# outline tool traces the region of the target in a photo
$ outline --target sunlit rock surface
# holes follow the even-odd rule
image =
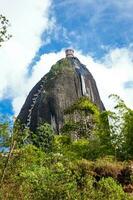
[[[73,54],[73,50],[66,50],[66,58],[61,59],[54,65],[52,67],[49,73],[44,76],[33,88],[29,94],[19,114],[18,119],[24,124],[30,128],[30,130],[35,131],[38,125],[43,122],[47,122],[51,124],[55,131],[59,133],[60,130],[63,125],[64,121],[64,110],[74,103],[77,99],[83,96],[87,96],[94,104],[96,104],[101,111],[104,110],[104,106],[100,98],[96,83],[92,75],[88,70],[85,65],[82,64]]]

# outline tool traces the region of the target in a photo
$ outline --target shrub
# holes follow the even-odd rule
[[[102,200],[100,199],[105,200],[126,200],[130,199],[126,193],[125,194],[122,188],[123,187],[116,183],[116,182],[113,178],[109,177],[110,178],[102,178],[97,185],[96,200]]]
[[[48,123],[45,123],[41,125],[37,128],[35,135],[34,133],[33,138],[33,144],[38,147],[45,151],[46,152],[52,151],[52,147],[53,143],[54,135],[53,131],[51,127]]]

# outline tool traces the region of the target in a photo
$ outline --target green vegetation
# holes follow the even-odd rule
[[[65,109],[64,113],[66,116],[66,121],[64,126],[62,130],[62,132],[71,134],[71,137],[73,134],[73,137],[82,138],[82,137],[86,138],[90,138],[93,134],[94,127],[98,124],[99,121],[99,117],[100,113],[98,109],[94,104],[89,101],[87,97],[83,97],[81,98],[80,98],[71,106],[66,110]]]
[[[91,103],[87,98],[81,98],[65,111],[65,116],[66,122],[62,130],[61,135],[55,135],[49,124],[41,124],[36,131],[36,133],[32,133],[27,129],[21,130],[19,124],[16,124],[13,130],[9,129],[8,122],[1,120],[0,126],[1,145],[9,147],[9,152],[1,152],[0,157],[0,175],[1,179],[0,194],[0,199],[5,200],[102,200],[133,200],[132,192],[133,194],[133,147],[132,141],[133,125],[133,111],[127,107],[121,99],[117,95],[112,95],[116,102],[116,104],[114,112],[106,111],[100,113],[96,106]]]
[[[52,147],[54,136],[53,131],[50,125],[46,123],[41,125],[37,128],[37,129],[35,134],[32,134],[33,139],[32,140],[33,144],[45,152],[47,152],[52,151]]]
[[[62,59],[56,63],[56,64],[52,66],[50,71],[47,75],[47,79],[50,80],[50,79],[55,77],[60,74],[64,72],[64,70],[68,69],[67,70],[67,73],[69,70],[70,73],[74,73],[73,72],[70,62],[67,58],[64,58]]]

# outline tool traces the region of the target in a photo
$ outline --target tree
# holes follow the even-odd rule
[[[11,136],[11,131],[9,127],[9,122],[7,121],[8,122],[4,122],[0,121],[0,148],[4,150],[5,148],[10,146]]]
[[[39,148],[40,148],[45,151],[45,152],[53,150],[52,149],[53,139],[54,133],[53,135],[53,131],[51,127],[48,123],[43,123],[45,124],[41,124],[37,129],[35,133],[34,135],[33,133],[33,144]]]
[[[83,138],[81,137],[89,138],[91,137],[96,124],[98,122],[99,118],[99,114],[100,114],[99,110],[96,105],[95,105],[86,97],[81,97],[76,101],[68,108],[64,111],[64,112],[66,116],[66,122],[63,128],[63,132],[68,132],[75,136],[77,138]]]
[[[113,144],[115,148],[115,155],[121,159],[133,159],[133,110],[132,110],[126,106],[124,102],[119,96],[115,95],[111,95],[110,97],[111,97],[115,100],[116,104],[114,108],[114,112],[110,117],[110,124],[111,134],[112,138],[111,139]]]
[[[1,46],[3,42],[8,40],[12,37],[10,36],[12,35],[8,34],[7,30],[10,25],[9,21],[6,17],[1,14],[0,17],[0,46]]]
[[[123,148],[123,152],[125,159],[133,159],[133,110],[129,109],[126,110],[128,111],[124,114],[123,119],[123,124],[122,131],[121,129],[124,139],[123,146],[122,146]]]

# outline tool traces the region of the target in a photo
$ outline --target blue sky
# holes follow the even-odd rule
[[[106,0],[86,0],[80,1],[70,0],[72,1],[66,0],[63,1],[57,0],[53,2],[52,7],[51,16],[54,16],[56,19],[56,26],[49,34],[49,31],[42,34],[42,40],[47,37],[51,37],[51,42],[46,45],[42,45],[38,51],[39,55],[45,53],[45,52],[58,51],[62,49],[62,47],[66,47],[70,45],[77,49],[81,50],[85,54],[89,52],[91,54],[97,58],[101,58],[107,52],[109,48],[114,48],[118,47],[120,48],[125,47],[131,44],[133,40],[133,18],[129,12],[132,12],[130,5],[131,0],[129,2],[129,6],[125,7],[128,1],[117,1],[122,3],[116,4],[117,0],[115,1],[110,1],[110,3]],[[132,6],[133,9],[133,3]]]
[[[11,0],[0,0],[0,13],[5,14],[11,22],[11,32],[14,37],[0,48],[0,55],[3,59],[0,63],[1,69],[3,73],[0,77],[0,85],[0,112],[7,114],[13,114],[17,115],[24,101],[30,90],[39,79],[49,70],[51,65],[63,56],[64,49],[70,47],[74,48],[76,53],[89,68],[97,82],[100,93],[105,105],[110,108],[107,97],[111,93],[117,93],[125,100],[128,105],[132,107],[133,89],[133,34],[133,17],[132,13],[133,7],[133,0],[110,0],[112,1],[103,0],[42,0],[37,4],[37,0],[21,1],[19,3],[15,0],[11,4]]]

